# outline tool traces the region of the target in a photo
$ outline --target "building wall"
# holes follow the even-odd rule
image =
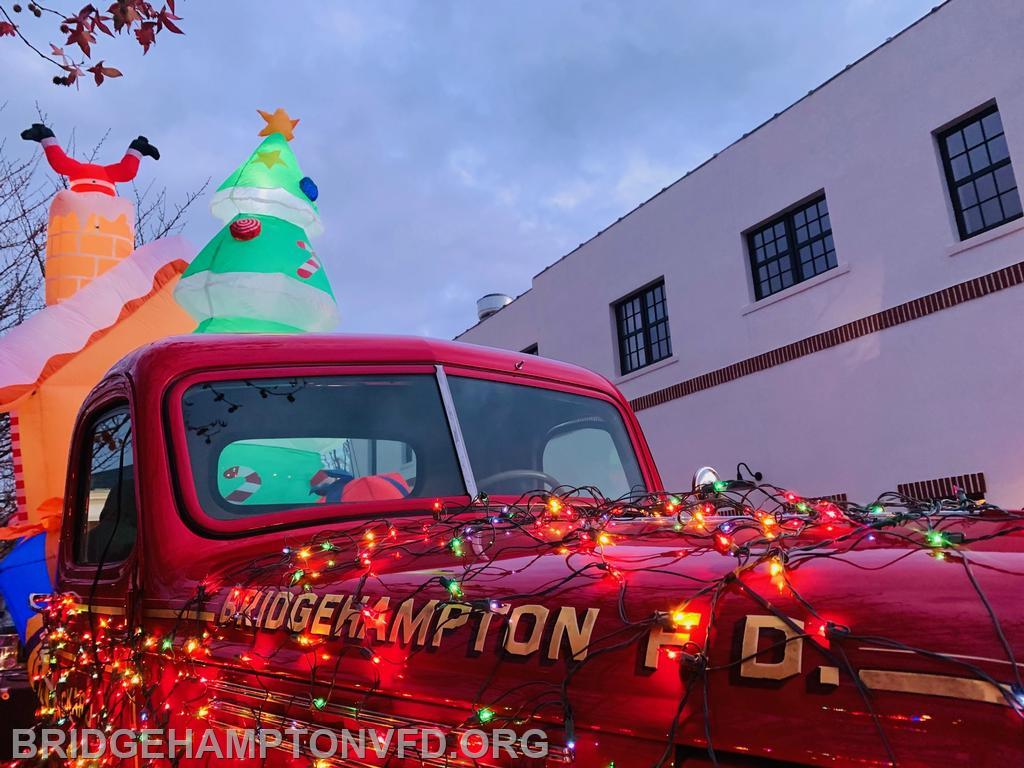
[[[1018,181],[1024,178],[1024,4],[1016,0],[952,0],[535,277],[531,289],[501,311],[458,337],[462,340],[518,350],[537,342],[542,355],[581,364],[607,376],[633,399],[946,288],[1024,261],[1024,218],[961,243],[956,227],[935,132],[994,99],[998,104]],[[668,484],[685,486],[694,467],[711,462],[730,472],[743,459],[773,480],[812,493],[845,493],[863,501],[902,482],[985,471],[993,501],[1024,506],[1024,473],[1015,472],[1023,424],[1014,383],[1024,371],[1021,337],[1024,287],[1019,285],[638,412]],[[744,232],[822,189],[827,196],[839,267],[755,304]],[[664,277],[674,356],[627,376],[621,376],[611,304],[658,277]]]

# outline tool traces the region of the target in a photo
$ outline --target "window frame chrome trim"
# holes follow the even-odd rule
[[[450,431],[455,447],[457,457],[467,492],[472,500],[476,500],[480,496],[464,439],[445,370],[442,365],[436,363],[434,367],[437,382]]]

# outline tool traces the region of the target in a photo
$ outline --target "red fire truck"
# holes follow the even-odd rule
[[[73,437],[55,595],[45,600],[47,664],[34,670],[44,726],[66,729],[131,730],[158,746],[172,729],[219,741],[194,764],[217,762],[226,741],[282,731],[292,735],[252,765],[535,766],[1021,765],[1024,760],[1024,519],[976,500],[919,501],[888,495],[865,507],[740,479],[700,478],[691,489],[664,489],[635,415],[612,384],[592,372],[532,356],[424,339],[367,336],[197,337],[168,339],[133,354],[111,371],[85,402]],[[431,735],[428,744],[398,749],[407,730]],[[137,763],[171,764],[156,752]]]

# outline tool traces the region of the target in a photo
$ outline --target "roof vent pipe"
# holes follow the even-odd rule
[[[481,321],[489,317],[494,314],[505,306],[511,303],[513,299],[508,295],[497,293],[490,293],[477,300],[477,309],[478,319]]]

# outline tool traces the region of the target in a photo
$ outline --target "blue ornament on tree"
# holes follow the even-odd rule
[[[310,201],[316,201],[319,194],[317,185],[310,177],[306,176],[300,180],[299,185],[302,192],[307,196]]]

